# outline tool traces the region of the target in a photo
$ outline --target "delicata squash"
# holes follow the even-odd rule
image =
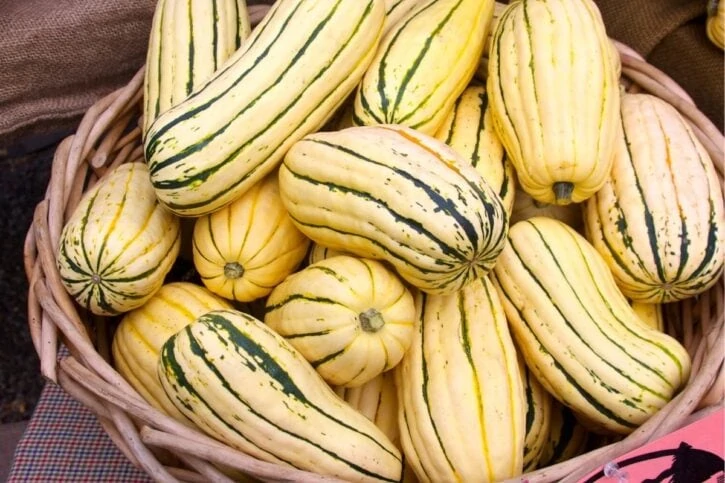
[[[513,224],[509,232],[508,241],[494,269],[494,278],[516,343],[532,373],[557,400],[568,406],[592,428],[602,432],[629,434],[667,403],[687,382],[692,364],[687,351],[677,340],[643,323],[619,290],[607,265],[595,249],[583,236],[559,220],[540,216]]]
[[[497,22],[489,54],[487,88],[495,126],[516,170],[521,187],[540,203],[570,204],[583,201],[593,195],[603,184],[611,169],[614,140],[620,126],[619,111],[620,86],[618,82],[619,60],[608,37],[598,8],[592,0],[521,0],[510,3]]]

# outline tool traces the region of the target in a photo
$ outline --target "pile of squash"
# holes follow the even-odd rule
[[[725,220],[722,191],[711,158],[676,109],[656,96],[625,92],[620,83],[620,60],[593,0],[516,0],[507,5],[488,0],[278,0],[253,29],[244,0],[158,0],[146,63],[142,120],[145,161],[122,164],[89,189],[64,227],[56,260],[64,285],[84,311],[120,319],[112,344],[114,366],[150,404],[171,416],[261,460],[352,481],[500,481],[560,461],[632,432],[674,397],[689,380],[691,359],[682,344],[662,331],[661,304],[689,299],[712,287],[723,273]],[[193,262],[199,281],[169,281],[169,270],[181,256]]]

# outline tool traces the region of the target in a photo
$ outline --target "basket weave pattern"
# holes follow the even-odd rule
[[[335,479],[280,466],[255,459],[174,420],[149,405],[113,368],[110,355],[113,324],[108,320],[82,311],[69,296],[60,281],[55,258],[62,228],[84,192],[115,166],[126,162],[143,161],[140,124],[144,73],[142,68],[127,85],[100,100],[87,111],[76,132],[59,143],[53,160],[51,178],[44,198],[37,206],[25,242],[24,263],[29,286],[28,303],[28,323],[35,349],[40,356],[41,372],[46,379],[57,384],[94,413],[109,436],[130,461],[158,481],[232,481],[229,470],[239,470],[263,481],[340,481]],[[712,289],[699,297],[667,306],[668,332],[683,343],[692,356],[692,375],[686,388],[660,411],[627,438],[564,462],[522,476],[528,482],[575,481],[614,458],[664,435],[721,407],[723,403],[722,370],[725,348],[723,344],[724,314],[723,277]],[[713,160],[722,184],[724,136],[696,107],[688,95],[666,75],[647,63],[625,45],[615,42],[622,61],[622,78],[629,91],[648,92],[670,102],[688,120]],[[250,14],[258,20],[267,11],[264,5],[250,5]],[[66,346],[70,355],[59,358],[60,345]]]

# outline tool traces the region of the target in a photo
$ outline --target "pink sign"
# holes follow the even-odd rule
[[[723,428],[725,423],[723,408],[713,414],[626,454],[582,479],[580,483],[722,483],[725,479],[725,472]]]

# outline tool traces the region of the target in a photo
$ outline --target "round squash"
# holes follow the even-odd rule
[[[275,288],[268,297],[264,322],[288,340],[313,366],[330,385],[352,387],[361,385],[398,364],[412,341],[416,313],[412,294],[395,273],[378,261],[341,255],[319,261],[290,276]]]
[[[311,241],[295,227],[280,199],[277,175],[275,171],[255,185],[242,196],[230,204],[211,214],[199,217],[195,222],[192,240],[193,262],[204,284],[211,291],[225,298],[242,302],[249,302],[268,295],[275,286],[296,269],[306,254]]]
[[[120,164],[85,193],[62,229],[56,260],[62,284],[79,305],[98,315],[117,315],[141,306],[161,287],[179,252],[180,244],[180,223],[178,218],[163,207],[156,198],[146,165],[141,162]]]

